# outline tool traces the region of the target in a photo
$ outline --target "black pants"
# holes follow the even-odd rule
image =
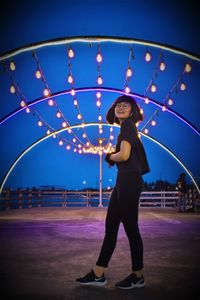
[[[135,271],[139,270],[143,268],[143,244],[138,225],[138,214],[139,200],[143,185],[143,179],[140,173],[130,171],[132,172],[118,172],[115,186],[112,192],[108,208],[107,213],[105,224],[105,235],[103,243],[96,265],[100,266],[107,267],[113,253],[116,245],[119,226],[121,221],[122,222],[127,236],[129,241],[131,254],[132,265],[132,269]]]

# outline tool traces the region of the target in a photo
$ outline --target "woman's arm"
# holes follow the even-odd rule
[[[113,161],[118,162],[122,162],[128,160],[130,156],[131,146],[129,142],[124,140],[122,140],[120,144],[120,151],[114,154],[110,155],[110,160]]]

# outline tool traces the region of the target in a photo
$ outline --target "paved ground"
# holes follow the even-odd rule
[[[179,213],[172,208],[140,208],[140,227],[144,242],[145,256],[145,269],[146,287],[141,289],[125,291],[118,290],[114,286],[115,282],[119,281],[129,274],[131,269],[129,246],[123,227],[120,228],[117,245],[106,274],[108,285],[102,288],[80,286],[75,282],[75,278],[82,276],[94,266],[100,249],[104,233],[104,221],[106,212],[106,208],[43,208],[22,209],[0,212],[0,278],[1,290],[0,299],[38,300],[42,299],[56,300],[73,299],[96,300],[118,299],[127,300],[131,299],[140,300],[158,300],[199,299],[200,265],[200,214],[190,212],[184,213]]]

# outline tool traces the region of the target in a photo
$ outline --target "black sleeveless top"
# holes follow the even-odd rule
[[[131,146],[131,150],[129,159],[127,161],[121,162],[117,162],[116,164],[119,172],[123,172],[130,171],[140,172],[143,175],[149,172],[150,172],[150,170],[145,151],[142,143],[139,137],[138,136],[138,131],[136,125],[129,117],[122,122],[120,130],[120,134],[118,135],[116,148],[116,152],[120,151],[120,145],[122,140],[125,140],[129,142]]]

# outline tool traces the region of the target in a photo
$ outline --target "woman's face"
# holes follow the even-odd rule
[[[129,117],[131,113],[131,104],[126,102],[123,102],[116,104],[115,109],[115,116],[120,120],[122,120]]]

